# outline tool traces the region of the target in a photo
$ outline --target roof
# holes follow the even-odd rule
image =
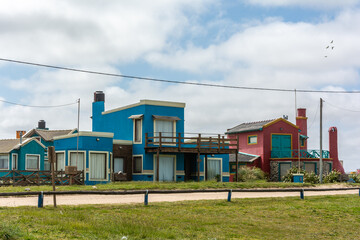
[[[161,106],[170,107],[185,108],[185,103],[177,102],[162,101],[154,100],[140,100],[140,102],[133,104],[121,107],[106,111],[102,112],[103,115],[131,108],[136,107],[142,105],[146,105]]]
[[[247,154],[248,153],[239,152],[238,155],[238,162],[241,163],[251,163],[261,157],[257,155]],[[236,162],[235,154],[229,154],[229,162]]]
[[[54,137],[54,140],[56,140],[69,138],[78,137],[76,136],[83,137],[98,137],[113,138],[114,134],[115,133],[105,132],[98,132],[82,131],[78,132],[80,133],[75,133],[62,135]]]
[[[226,134],[238,133],[243,132],[257,131],[262,130],[263,126],[272,122],[274,119],[270,120],[267,120],[255,122],[243,123],[236,126],[227,130]]]
[[[34,140],[44,148],[46,147],[34,138],[23,138],[23,141],[21,145],[20,143],[20,139],[4,139],[0,140],[0,153],[8,153],[12,151],[13,149],[17,149],[21,147]]]
[[[40,137],[46,141],[50,141],[54,140],[54,137],[65,135],[67,135],[72,133],[77,129],[59,130],[53,130],[35,129],[30,130],[32,131],[27,132],[24,136],[24,138],[33,136],[35,134],[39,135]]]

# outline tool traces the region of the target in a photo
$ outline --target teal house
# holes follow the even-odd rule
[[[18,139],[8,139],[0,140],[0,176],[4,175],[10,170],[22,170],[35,171],[44,170],[44,163],[45,151],[46,147],[35,138],[20,138]]]

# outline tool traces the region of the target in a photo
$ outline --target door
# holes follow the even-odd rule
[[[289,171],[291,167],[291,163],[279,163],[279,179],[280,177],[279,181],[282,181],[282,179]]]
[[[104,153],[91,153],[90,156],[90,179],[101,180],[105,180],[106,178],[106,154]]]
[[[279,135],[273,134],[272,137],[272,146],[271,157],[274,158],[291,158],[292,154],[291,153],[291,135]]]
[[[175,157],[171,156],[159,156],[159,181],[174,181],[174,176],[175,176],[174,172],[175,164]]]
[[[115,159],[114,157],[113,171],[114,173],[118,173],[120,172],[124,173],[124,158],[120,158],[116,157]]]
[[[221,177],[221,160],[219,159],[208,159],[207,162],[207,176],[208,180],[218,179],[217,178],[217,176]]]

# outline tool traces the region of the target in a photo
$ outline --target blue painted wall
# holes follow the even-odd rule
[[[110,154],[112,153],[113,145],[113,138],[107,137],[85,136],[79,136],[79,151],[85,151],[85,156],[86,160],[85,167],[85,185],[92,185],[102,183],[106,183],[110,181],[110,172],[109,170],[111,165],[111,161]],[[107,166],[107,181],[90,181],[89,174],[89,170],[88,172],[90,161],[90,151],[95,151],[104,152],[108,153]],[[61,151],[65,151],[65,165],[68,166],[69,164],[69,158],[68,160],[69,151],[77,151],[77,137],[74,133],[73,137],[61,139],[54,140],[55,151],[57,152]]]

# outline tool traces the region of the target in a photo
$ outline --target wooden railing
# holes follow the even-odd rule
[[[179,149],[184,148],[210,149],[236,149],[238,145],[237,139],[231,139],[225,138],[225,136],[220,134],[211,136],[207,135],[198,134],[170,133],[158,132],[160,133],[145,133],[145,148],[152,147],[175,147]]]
[[[3,185],[23,186],[30,185],[51,185],[52,181],[51,171],[36,171],[14,170],[8,171],[0,171],[0,186]],[[54,171],[55,179],[55,185],[68,185],[72,184],[83,185],[84,183],[84,171],[77,171],[76,174],[69,175],[64,173],[66,171]]]

